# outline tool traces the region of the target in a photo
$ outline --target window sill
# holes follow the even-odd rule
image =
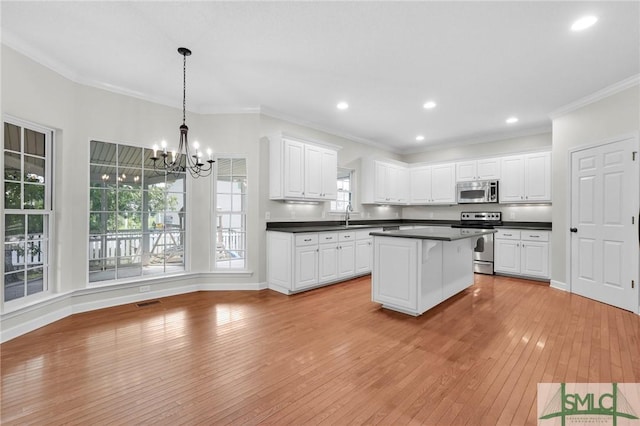
[[[213,270],[205,274],[212,275],[218,277],[249,277],[253,276],[254,272],[250,270],[228,270],[216,269],[218,270]]]

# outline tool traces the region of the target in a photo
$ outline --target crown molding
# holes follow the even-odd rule
[[[268,107],[262,106],[260,109],[262,114],[274,118],[320,131],[356,142],[375,147],[393,153],[400,154],[400,151],[389,146],[356,136],[338,131],[329,127],[319,125],[316,123],[275,110]]]
[[[636,74],[628,78],[604,88],[594,93],[562,107],[550,113],[549,117],[553,120],[573,111],[625,90],[640,84],[640,74]]]
[[[551,123],[543,125],[539,125],[526,128],[519,131],[511,131],[507,133],[502,132],[498,133],[487,133],[480,135],[464,138],[454,138],[438,141],[434,143],[418,147],[403,149],[400,154],[414,154],[454,147],[501,141],[521,137],[530,136],[547,133],[551,133],[552,130]]]

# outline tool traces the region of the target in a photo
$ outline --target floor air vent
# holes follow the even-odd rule
[[[137,307],[144,307],[161,303],[159,300],[151,300],[153,301],[148,301],[137,303],[136,304]]]

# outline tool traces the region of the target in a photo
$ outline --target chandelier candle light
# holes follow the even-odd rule
[[[187,171],[195,178],[211,174],[212,166],[215,161],[212,157],[212,149],[207,149],[208,160],[203,160],[199,145],[197,141],[193,143],[193,154],[190,150],[187,137],[188,131],[188,127],[186,124],[186,57],[192,53],[188,48],[180,47],[177,52],[183,56],[183,122],[180,128],[180,139],[177,152],[174,150],[169,154],[167,150],[167,143],[163,139],[160,151],[157,144],[153,146],[153,155],[151,159],[154,163],[154,169],[160,173],[181,173]]]

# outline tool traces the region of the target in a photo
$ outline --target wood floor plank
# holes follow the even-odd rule
[[[74,315],[0,345],[1,390],[0,421],[3,425],[42,424],[155,424],[159,425],[232,424],[242,425],[265,424],[425,424],[430,425],[537,424],[536,385],[542,382],[581,381],[602,382],[640,382],[640,320],[637,315],[537,283],[520,279],[478,275],[475,285],[417,318],[386,310],[371,301],[369,276],[288,297],[271,291],[200,292],[159,299],[160,303],[140,308],[133,304]]]

